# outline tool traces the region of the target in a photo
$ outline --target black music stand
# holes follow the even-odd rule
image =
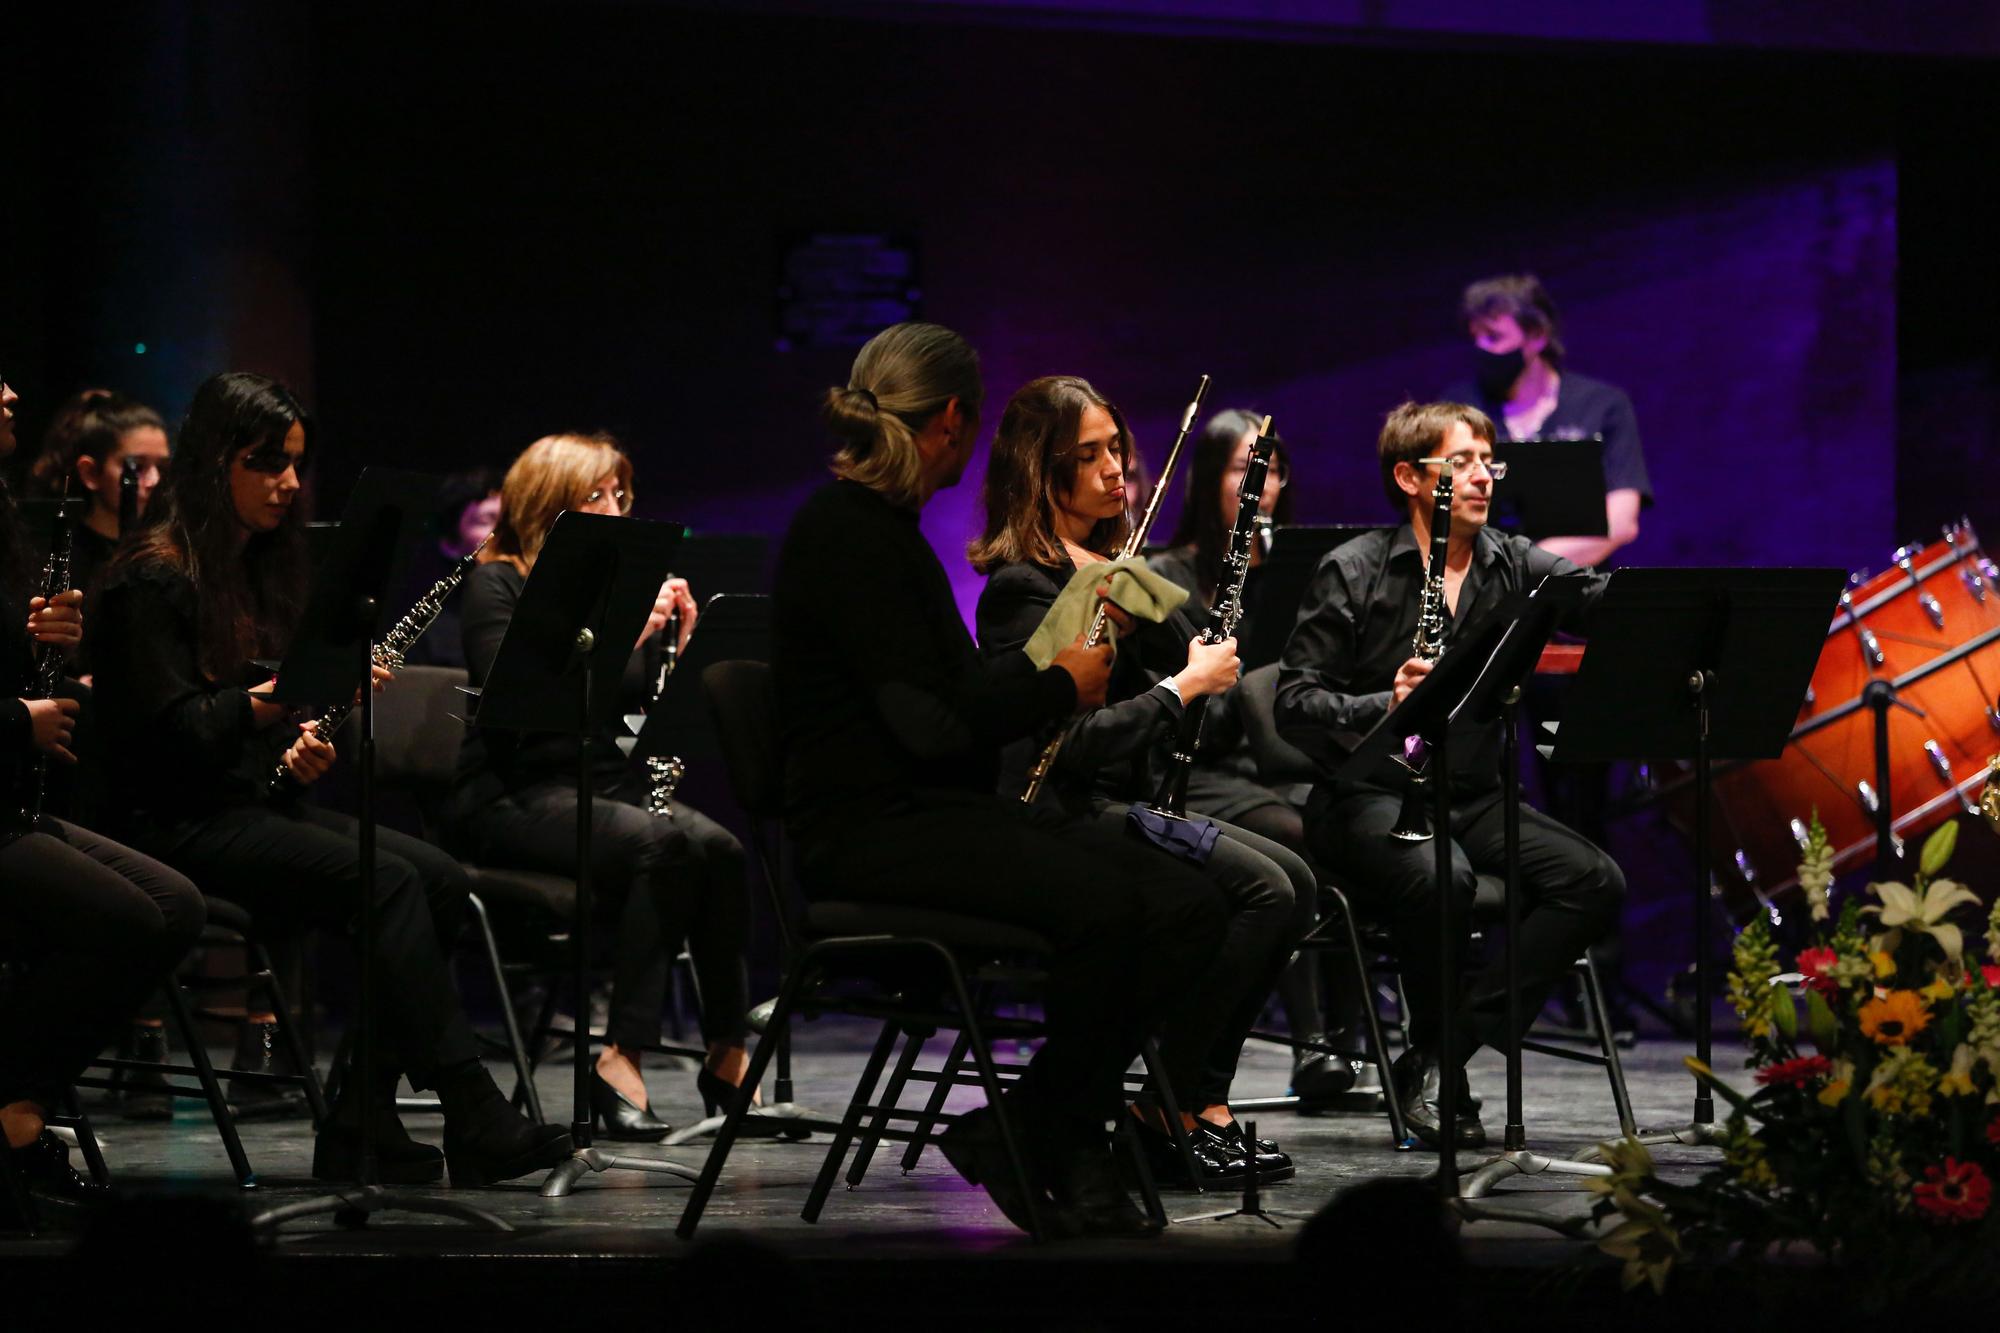
[[[1602,537],[1608,534],[1602,436],[1587,439],[1503,441],[1494,445],[1495,460],[1509,467],[1507,479],[1494,485],[1495,526],[1536,541],[1549,537],[1568,536]]]
[[[1324,556],[1350,541],[1387,525],[1286,525],[1274,529],[1271,550],[1260,568],[1255,606],[1251,610],[1251,636],[1247,643],[1239,644],[1239,654],[1246,672],[1278,660],[1296,622],[1303,596]]]
[[[1451,890],[1452,872],[1450,734],[1490,722],[1508,688],[1517,688],[1531,673],[1558,609],[1551,600],[1546,614],[1530,593],[1510,596],[1462,630],[1456,630],[1432,671],[1357,744],[1332,775],[1338,781],[1378,783],[1410,737],[1421,737],[1428,750],[1436,881],[1439,886],[1439,1041],[1436,1053],[1441,1071],[1437,1186],[1445,1203],[1456,1209],[1460,1203],[1456,1142],[1460,1078],[1453,1019],[1458,1006],[1459,907]],[[1513,1220],[1546,1221],[1533,1215],[1520,1215]]]
[[[1715,759],[1755,760],[1778,757],[1787,742],[1846,579],[1846,571],[1826,568],[1619,569],[1592,617],[1590,647],[1566,700],[1561,726],[1543,726],[1554,739],[1543,751],[1555,761],[1601,762],[1646,757],[1692,759],[1695,770],[1694,914],[1697,1059],[1712,1064],[1712,876],[1710,852],[1711,768]],[[1697,1078],[1693,1117],[1687,1126],[1641,1134],[1640,1142],[1718,1143],[1710,1087]]]
[[[346,1077],[366,1100],[375,1080],[377,1023],[372,942],[377,929],[374,718],[373,653],[385,594],[400,576],[406,533],[414,531],[429,507],[436,480],[417,473],[370,467],[359,478],[317,571],[303,616],[280,668],[271,697],[276,702],[325,705],[359,695],[360,727],[355,759],[358,782],[358,851],[362,895],[357,920],[357,1016],[353,1061]],[[395,1210],[443,1216],[501,1231],[514,1230],[507,1222],[470,1204],[383,1188],[378,1184],[374,1117],[362,1114],[359,1186],[282,1205],[256,1216],[253,1226],[275,1226],[293,1218],[331,1212],[342,1226],[362,1227],[374,1213]]]
[[[600,1151],[591,1145],[589,984],[590,935],[593,922],[592,828],[593,740],[618,709],[617,685],[648,618],[683,531],[679,525],[569,511],[559,515],[527,581],[469,720],[482,727],[573,735],[578,739],[576,900],[571,928],[571,979],[578,1006],[573,1052],[572,1158],[553,1168],[540,1189],[544,1198],[564,1197],[586,1172],[625,1169],[695,1178],[698,1173],[671,1162]]]

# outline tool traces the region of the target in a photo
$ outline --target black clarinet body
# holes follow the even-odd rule
[[[67,478],[62,497],[58,503],[52,530],[50,550],[44,568],[39,595],[49,602],[71,589],[74,525],[69,513]],[[43,643],[36,646],[31,677],[24,697],[36,701],[55,698],[64,671],[63,650],[54,644]],[[48,753],[37,750],[31,772],[26,813],[32,822],[41,820],[47,792]]]

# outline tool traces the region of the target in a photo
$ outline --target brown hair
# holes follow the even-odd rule
[[[167,431],[159,412],[116,391],[102,388],[85,389],[63,403],[44,432],[41,451],[31,468],[34,485],[46,495],[60,494],[65,477],[72,477],[78,459],[87,455],[100,465],[130,432],[146,428]]]
[[[908,322],[891,326],[872,337],[855,357],[847,386],[828,389],[823,406],[824,419],[841,445],[830,465],[835,476],[870,487],[898,506],[915,509],[923,503],[921,458],[915,444],[916,432],[955,398],[976,424],[983,397],[977,353],[959,334],[936,324]]]
[[[491,539],[481,558],[483,563],[504,560],[525,575],[529,572],[560,513],[583,506],[600,477],[614,472],[626,498],[621,508],[629,512],[632,498],[632,466],[616,439],[605,433],[545,435],[527,447],[508,469],[501,484],[502,512]]]
[[[1495,423],[1479,407],[1449,402],[1425,403],[1405,402],[1388,414],[1378,440],[1378,454],[1384,494],[1399,513],[1407,513],[1409,497],[1395,482],[1395,465],[1433,456],[1455,424],[1466,424],[1476,438],[1490,445],[1496,441]]]
[[[1548,340],[1541,356],[1551,367],[1560,370],[1566,353],[1560,334],[1560,317],[1552,298],[1538,277],[1530,273],[1499,275],[1474,282],[1465,289],[1460,302],[1460,322],[1468,324],[1477,319],[1512,317],[1527,336],[1543,335]]]
[[[1049,376],[1031,381],[1014,394],[1003,412],[991,450],[982,496],[985,518],[982,538],[968,545],[968,556],[976,571],[986,575],[1002,564],[1024,561],[1047,567],[1060,567],[1068,558],[1054,526],[1058,498],[1074,489],[1077,470],[1077,444],[1083,412],[1092,405],[1109,413],[1117,430],[1115,446],[1128,469],[1135,453],[1132,435],[1121,412],[1081,377]],[[1129,519],[1122,515],[1097,522],[1083,545],[1103,555],[1115,554],[1130,533]]]

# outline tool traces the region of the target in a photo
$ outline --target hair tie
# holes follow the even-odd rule
[[[874,393],[870,389],[859,387],[851,387],[848,392],[857,394],[866,399],[871,409],[879,411],[879,403]]]

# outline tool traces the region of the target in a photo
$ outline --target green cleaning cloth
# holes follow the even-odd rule
[[[1060,651],[1088,630],[1097,610],[1096,588],[1110,583],[1110,601],[1137,619],[1159,623],[1188,600],[1187,590],[1152,570],[1141,558],[1130,558],[1079,567],[1024,648],[1038,670],[1047,668]],[[1115,643],[1116,623],[1107,620],[1106,641]]]

